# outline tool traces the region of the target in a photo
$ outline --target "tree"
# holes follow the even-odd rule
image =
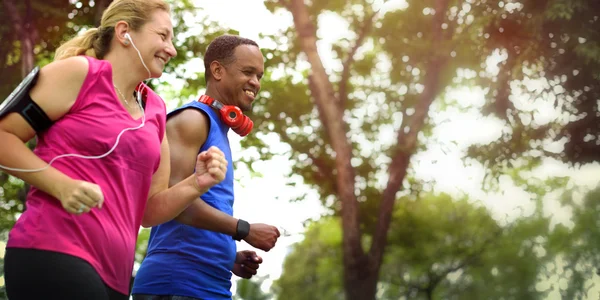
[[[289,71],[282,78],[288,82],[265,82],[263,90],[268,91],[268,100],[257,103],[255,121],[261,131],[275,132],[282,141],[290,145],[292,158],[296,163],[292,172],[302,176],[304,181],[319,191],[324,204],[341,216],[343,231],[344,286],[347,299],[374,299],[393,209],[403,186],[410,192],[419,192],[420,184],[411,178],[409,166],[412,155],[423,149],[422,140],[430,135],[432,126],[427,119],[430,107],[435,99],[442,98],[450,87],[471,82],[457,75],[458,69],[471,69],[477,74],[485,69],[483,62],[493,51],[485,45],[484,29],[493,18],[482,13],[490,6],[482,1],[410,1],[406,8],[379,11],[366,1],[320,1],[268,1],[269,9],[285,9],[293,16],[294,26],[282,34],[289,43],[271,53],[269,64],[299,70],[305,60],[311,67],[302,73],[307,80],[295,80],[296,74]],[[334,12],[350,29],[352,38],[343,38],[332,46],[335,61],[330,71],[325,67],[317,49],[318,29],[327,25],[318,23],[319,17]],[[244,140],[245,146],[261,146],[260,141],[251,138]],[[264,158],[273,153],[261,148]],[[277,42],[281,37],[272,37]]]
[[[593,190],[587,191],[576,188],[569,191],[563,195],[561,203],[564,208],[572,210],[571,225],[558,224],[552,234],[548,236],[546,243],[548,251],[560,257],[561,263],[555,261],[554,266],[556,276],[568,284],[560,286],[560,295],[566,299],[586,299],[598,297],[589,293],[590,289],[595,287],[592,279],[595,273],[599,273],[600,257],[600,227],[597,220],[600,208],[597,204],[600,199],[600,185]]]
[[[286,256],[281,277],[274,282],[272,288],[278,299],[298,300],[319,299],[344,299],[343,280],[342,237],[342,227],[339,217],[324,217],[319,220],[310,224],[305,232],[303,241],[293,245],[290,253]]]
[[[514,299],[546,299],[547,291],[539,291],[535,289],[539,274],[547,262],[554,258],[550,253],[541,256],[537,250],[540,244],[536,241],[539,236],[548,236],[548,219],[538,215],[519,219],[505,226],[499,225],[491,216],[488,210],[465,199],[453,199],[449,196],[428,194],[418,199],[405,199],[396,205],[389,235],[389,242],[382,266],[382,273],[378,281],[379,286],[378,299],[499,299],[503,297]],[[342,237],[342,228],[339,217],[326,217],[310,225],[303,241],[296,245],[285,261],[284,273],[274,284],[274,290],[281,299],[299,300],[308,299],[345,299],[342,276],[343,268],[341,253]]]
[[[4,42],[0,47],[0,74],[2,74],[3,82],[0,86],[0,99],[4,100],[25,75],[31,71],[35,65],[45,65],[52,59],[53,53],[63,40],[75,34],[82,28],[98,22],[102,11],[112,1],[106,0],[91,2],[87,1],[62,1],[58,0],[40,1],[25,1],[3,0],[3,9],[0,9],[0,17],[9,21],[10,26],[1,26],[0,31],[0,36]]]
[[[591,0],[563,1],[559,0],[533,1],[524,0],[517,3],[512,10],[498,16],[490,26],[490,46],[501,50],[504,59],[499,66],[498,80],[488,92],[489,103],[484,113],[503,119],[507,127],[498,140],[488,145],[473,146],[469,154],[489,166],[493,171],[506,162],[512,164],[516,161],[525,159],[539,163],[543,156],[566,162],[575,166],[600,161],[600,121],[598,101],[600,97],[600,34],[598,30],[600,2]]]
[[[482,111],[487,115],[494,114],[512,126],[498,142],[470,149],[469,155],[498,170],[488,178],[492,181],[520,164],[532,167],[541,164],[540,151],[549,152],[541,141],[561,133],[560,137],[573,137],[574,144],[565,152],[583,162],[599,152],[589,147],[598,140],[595,129],[597,78],[597,60],[597,30],[589,24],[597,24],[597,2],[581,0],[568,2],[560,0],[507,2],[434,0],[409,2],[406,6],[396,9],[382,8],[368,1],[331,1],[271,0],[266,3],[272,11],[281,9],[292,15],[294,25],[273,40],[285,46],[270,53],[270,66],[287,67],[298,71],[284,71],[285,82],[265,82],[266,100],[257,102],[255,121],[261,131],[274,132],[281,141],[290,145],[290,157],[297,162],[292,171],[319,192],[324,204],[341,216],[343,231],[344,285],[348,299],[370,299],[374,297],[394,205],[403,193],[417,193],[422,186],[411,174],[410,162],[415,153],[421,151],[434,126],[427,118],[435,99],[441,108],[452,104],[445,94],[457,86],[478,86],[484,89],[489,104]],[[550,98],[579,99],[564,106],[573,108],[584,121],[571,123],[572,126],[527,122],[525,116],[533,113],[519,111],[509,100],[516,96],[510,92],[516,78],[538,78],[550,86],[541,90]],[[350,33],[333,44],[331,51],[334,61],[327,66],[320,55],[330,49],[318,49],[319,29],[327,27],[323,20],[333,14],[340,24],[336,26],[349,28]],[[558,85],[568,73],[586,79],[573,81],[566,95]],[[503,56],[498,72],[488,70],[487,59]],[[245,146],[262,146],[261,142],[251,138],[244,140]],[[578,53],[576,62],[571,61],[566,53]],[[259,151],[267,159],[272,153],[264,148]],[[579,130],[586,123],[588,136]],[[582,18],[571,18],[581,12]],[[524,161],[523,156],[533,157]]]
[[[272,295],[268,293],[262,292],[261,286],[268,277],[261,277],[254,276],[250,280],[246,279],[237,279],[236,293],[232,296],[234,300],[268,300],[272,299]]]
[[[598,102],[600,98],[599,74],[600,60],[600,33],[597,29],[600,5],[597,1],[576,0],[572,1],[549,0],[545,1],[524,1],[517,3],[512,11],[498,17],[489,27],[491,46],[500,49],[504,58],[499,67],[498,80],[492,89],[488,90],[489,101],[483,113],[504,120],[505,126],[498,140],[486,145],[475,145],[470,148],[469,156],[483,163],[492,178],[496,178],[498,174],[511,173],[521,184],[531,168],[539,165],[545,160],[561,161],[574,168],[598,163],[600,159],[600,118]],[[598,237],[594,203],[598,198],[598,188],[585,196],[582,201],[575,200],[580,191],[568,191],[562,202],[564,209],[571,210],[573,227],[559,223],[544,243],[547,251],[554,252],[557,259],[551,266],[562,283],[559,287],[560,294],[566,299],[583,299],[590,296],[589,289],[593,286],[588,279],[596,272],[598,263],[597,250],[594,244]]]

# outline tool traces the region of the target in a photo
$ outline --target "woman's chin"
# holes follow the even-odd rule
[[[162,69],[158,70],[160,69],[156,69],[152,70],[151,68],[151,78],[160,78],[162,76],[163,72],[163,70]]]

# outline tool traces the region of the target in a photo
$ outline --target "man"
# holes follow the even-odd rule
[[[251,110],[253,102],[260,88],[260,81],[264,71],[264,60],[258,45],[252,40],[230,35],[217,37],[208,47],[204,59],[207,88],[206,93],[197,101],[193,101],[170,113],[167,122],[167,134],[171,151],[171,184],[175,184],[194,172],[194,163],[198,152],[213,146],[221,148],[229,162],[226,178],[194,202],[174,220],[152,228],[148,248],[148,252],[135,278],[132,294],[136,300],[217,299],[231,299],[231,273],[243,278],[250,278],[255,274],[262,260],[254,251],[236,251],[235,240],[243,239],[254,247],[268,251],[274,246],[280,234],[276,227],[264,224],[252,224],[233,218],[233,162],[227,134],[230,128],[242,135],[246,135],[253,125],[241,112]]]

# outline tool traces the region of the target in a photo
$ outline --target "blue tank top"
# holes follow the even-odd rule
[[[192,297],[202,299],[231,299],[231,271],[233,267],[236,255],[236,245],[231,236],[197,228],[173,220],[166,223],[153,227],[150,234],[147,253],[136,275],[132,292],[134,294],[173,295]],[[203,112],[209,117],[210,123],[209,133],[206,141],[198,153],[206,150],[212,146],[216,146],[223,151],[229,163],[225,179],[201,196],[206,203],[227,214],[233,215],[234,192],[233,187],[234,180],[232,155],[227,134],[229,127],[222,122],[219,115],[208,106],[197,101],[193,101],[169,113],[169,117],[185,109],[197,109]]]

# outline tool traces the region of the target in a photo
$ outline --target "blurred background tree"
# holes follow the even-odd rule
[[[346,299],[373,299],[378,294],[382,264],[387,245],[394,206],[410,199],[420,199],[423,186],[411,173],[411,157],[424,150],[435,126],[429,117],[434,101],[442,102],[433,108],[440,110],[460,106],[448,93],[462,86],[481,87],[488,103],[479,108],[484,117],[495,118],[507,124],[498,141],[485,145],[473,145],[466,154],[477,159],[490,173],[485,189],[498,188],[501,175],[505,174],[527,186],[524,173],[540,165],[543,157],[561,157],[565,161],[576,163],[594,162],[598,143],[598,87],[598,28],[598,1],[451,1],[447,0],[407,1],[407,5],[395,10],[378,8],[370,1],[343,1],[309,2],[298,0],[267,1],[269,8],[287,10],[293,16],[294,26],[280,36],[287,36],[288,46],[274,56],[296,71],[303,61],[310,64],[305,73],[307,79],[295,83],[291,74],[286,85],[287,93],[277,94],[277,86],[264,86],[275,99],[286,99],[285,103],[266,100],[264,109],[256,109],[259,127],[277,133],[281,141],[289,144],[296,165],[292,173],[301,175],[304,181],[318,190],[323,203],[341,218],[342,230],[343,284]],[[341,39],[331,47],[333,62],[326,69],[317,46],[320,29],[329,25],[320,21],[328,14],[336,14],[344,28],[350,28],[350,37]],[[518,104],[537,107],[540,101],[551,101],[560,110],[556,122],[547,122],[543,112],[523,111]],[[563,140],[562,148],[544,149],[554,140]],[[305,90],[310,91],[311,106],[306,103]],[[492,70],[494,58],[499,70]],[[478,107],[471,103],[462,109]],[[464,150],[470,145],[460,145]]]
[[[269,300],[273,299],[273,295],[271,293],[263,291],[262,286],[264,282],[269,277],[261,277],[257,275],[250,280],[245,280],[241,279],[237,281],[236,291],[233,296],[233,300]]]
[[[377,299],[546,299],[547,291],[534,289],[545,263],[554,257],[539,252],[540,243],[533,238],[548,235],[548,219],[541,216],[522,218],[504,226],[495,221],[486,209],[467,199],[453,199],[448,195],[442,194],[436,195],[428,194],[418,200],[402,199],[395,208],[389,235],[389,241],[378,282]],[[341,256],[341,225],[338,217],[322,218],[310,226],[303,241],[297,245],[286,259],[282,276],[275,283],[275,290],[281,299],[346,299],[342,280],[343,266]]]

